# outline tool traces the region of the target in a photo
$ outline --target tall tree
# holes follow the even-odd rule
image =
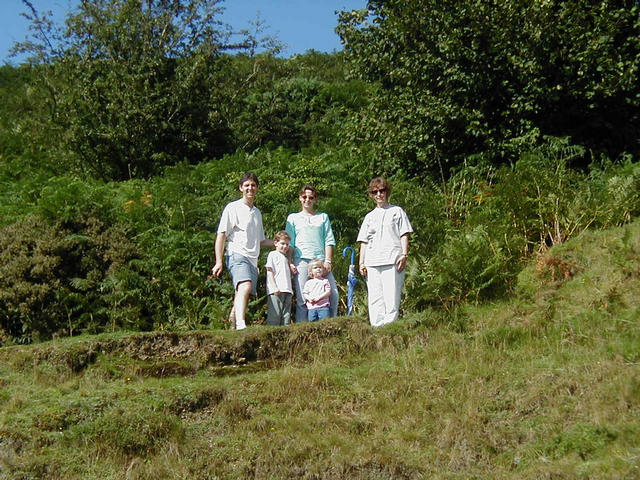
[[[249,46],[229,43],[229,29],[218,20],[221,0],[82,0],[77,9],[67,17],[65,28],[56,26],[37,13],[28,0],[23,0],[30,12],[35,40],[17,47],[31,53],[49,90],[53,122],[59,129],[61,141],[75,156],[81,166],[104,178],[117,179],[148,176],[166,165],[186,159],[193,162],[229,151],[231,147],[230,133],[224,113],[226,51]]]
[[[377,84],[378,90],[369,108],[362,113],[352,134],[353,139],[373,140],[385,169],[416,173],[449,168],[474,155],[482,155],[496,162],[512,159],[523,147],[545,135],[570,136],[573,142],[585,146],[593,153],[615,157],[624,152],[640,155],[640,78],[640,6],[636,0],[604,0],[592,2],[577,0],[369,0],[367,10],[341,13],[338,28],[355,75]]]

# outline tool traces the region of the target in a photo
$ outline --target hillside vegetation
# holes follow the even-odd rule
[[[31,25],[26,40],[15,45],[25,62],[0,66],[0,290],[0,346],[18,345],[83,334],[224,329],[233,294],[227,275],[220,283],[210,277],[215,232],[224,204],[238,198],[237,181],[248,170],[261,179],[257,200],[269,238],[283,227],[288,214],[299,209],[298,190],[308,182],[319,188],[318,210],[329,214],[337,243],[333,266],[342,290],[341,312],[346,311],[344,281],[349,263],[339,253],[353,245],[363,217],[373,206],[365,191],[369,179],[384,174],[394,187],[390,201],[405,209],[414,227],[403,308],[407,315],[429,309],[456,312],[461,305],[507,298],[515,291],[518,273],[538,253],[587,231],[625,225],[640,215],[640,69],[640,5],[636,2],[496,2],[414,0],[368,1],[364,10],[339,12],[335,23],[345,49],[331,54],[311,51],[285,59],[278,55],[282,46],[259,24],[234,36],[232,26],[222,24],[219,0],[96,0],[78,3],[59,24],[24,0],[25,14]],[[247,319],[253,325],[265,323],[264,275]],[[363,316],[367,308],[362,280],[354,310]]]
[[[372,330],[362,316],[345,317],[287,328],[253,327],[244,332],[212,331],[103,334],[0,349],[0,479],[180,479],[245,478],[286,479],[548,479],[640,479],[640,221],[625,226],[581,235],[540,255],[519,274],[514,298],[481,305],[463,304],[449,311],[427,308],[380,330]]]
[[[344,51],[280,57],[281,46],[257,23],[240,34],[220,22],[220,0],[95,0],[79,2],[60,25],[22,0],[31,26],[28,38],[14,47],[26,60],[0,69],[0,480],[159,479],[595,479],[640,480],[640,335],[638,307],[640,292],[640,5],[636,0],[582,1],[370,0],[364,10],[337,13],[336,20]],[[224,204],[239,197],[237,180],[250,170],[261,180],[257,199],[268,238],[283,227],[288,214],[299,210],[298,190],[309,182],[319,189],[318,210],[328,213],[337,242],[332,267],[342,293],[338,312],[345,312],[347,259],[339,254],[354,242],[363,217],[373,206],[365,188],[372,176],[385,175],[393,187],[390,201],[406,210],[413,226],[400,321],[376,331],[368,326],[365,281],[356,284],[354,316],[277,329],[264,326],[266,305],[263,273],[249,307],[248,331],[235,332],[225,323],[234,293],[226,272],[220,280],[211,277],[215,233]]]

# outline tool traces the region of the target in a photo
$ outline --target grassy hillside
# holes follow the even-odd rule
[[[215,332],[124,334],[73,338],[25,347],[0,348],[0,479],[220,479],[232,478],[299,479],[640,479],[640,222],[628,226],[603,232],[588,232],[539,256],[519,277],[517,296],[507,301],[488,305],[468,305],[453,311],[428,310],[407,316],[395,324],[373,332],[364,317],[339,318],[312,325],[296,325],[286,329],[254,327],[244,332]]]

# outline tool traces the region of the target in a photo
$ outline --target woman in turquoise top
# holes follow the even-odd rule
[[[322,260],[328,273],[327,277],[331,284],[330,307],[330,316],[337,316],[338,300],[339,300],[337,287],[334,277],[331,272],[333,251],[335,240],[328,215],[324,213],[316,213],[314,207],[317,197],[317,190],[312,185],[304,185],[299,194],[299,199],[302,207],[300,212],[290,214],[287,218],[285,229],[291,238],[290,246],[293,254],[293,262],[295,269],[294,281],[296,293],[296,322],[306,322],[308,317],[302,292],[306,281],[309,277],[309,263],[315,259]]]

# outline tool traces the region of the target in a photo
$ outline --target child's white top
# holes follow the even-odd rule
[[[267,293],[271,294],[277,291],[288,293],[293,293],[291,277],[288,258],[280,252],[274,250],[269,252],[265,265],[267,269],[272,269],[275,279],[275,284],[271,280],[270,275],[267,274]]]
[[[317,298],[331,290],[331,287],[328,278],[311,278],[304,284],[303,295],[306,303],[307,309],[316,309],[330,306],[330,300],[329,296],[316,303],[311,303],[307,298]]]

